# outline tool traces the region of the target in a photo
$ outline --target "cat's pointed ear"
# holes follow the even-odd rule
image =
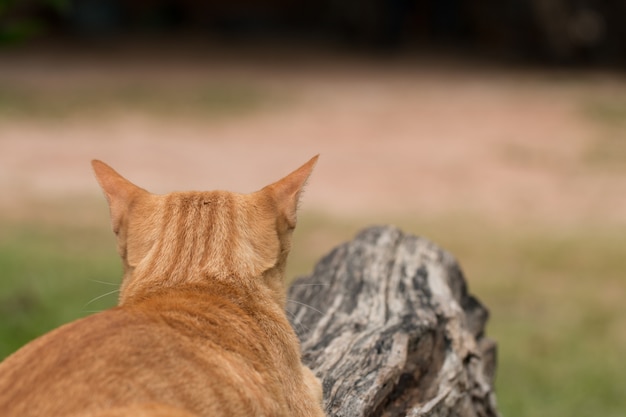
[[[295,227],[297,215],[298,202],[305,184],[318,160],[319,155],[316,155],[306,163],[299,168],[280,180],[268,186],[272,193],[279,209],[285,217],[290,227]]]
[[[103,162],[98,160],[92,160],[92,165],[96,178],[103,190],[109,205],[112,224],[114,233],[118,233],[124,215],[133,199],[139,194],[148,192],[133,184],[118,173],[112,168]]]

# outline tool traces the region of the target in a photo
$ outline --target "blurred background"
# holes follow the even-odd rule
[[[502,416],[623,416],[626,409],[624,351],[626,347],[626,91],[626,1],[611,0],[335,0],[311,1],[0,0],[0,359],[30,340],[60,324],[115,305],[121,272],[105,201],[88,165],[92,158],[102,159],[138,185],[157,193],[190,189],[250,192],[276,180],[320,152],[321,157],[304,197],[289,268],[289,279],[309,272],[318,258],[368,225],[390,223],[430,239],[452,252],[462,265],[471,290],[492,311],[488,334],[499,342],[497,394]]]

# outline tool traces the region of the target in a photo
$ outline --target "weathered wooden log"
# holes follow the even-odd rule
[[[493,384],[497,346],[483,334],[489,313],[477,299],[469,294],[462,272],[452,255],[423,238],[408,235],[393,227],[373,227],[363,231],[355,239],[336,248],[317,264],[312,275],[298,279],[290,289],[287,309],[302,343],[304,361],[322,379],[327,415],[336,417],[405,416],[422,416],[497,417]]]

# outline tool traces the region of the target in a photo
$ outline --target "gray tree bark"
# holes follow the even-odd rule
[[[498,417],[493,386],[497,346],[483,334],[489,313],[478,300],[469,294],[462,272],[452,256],[424,238],[408,235],[393,227],[373,227],[363,231],[352,241],[335,248],[317,264],[312,275],[298,279],[290,288],[287,310],[302,343],[304,361],[322,379],[327,415],[339,417],[405,416],[460,417]]]

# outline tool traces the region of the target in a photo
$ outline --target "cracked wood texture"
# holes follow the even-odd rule
[[[317,264],[312,275],[298,279],[290,288],[287,310],[302,343],[303,361],[322,379],[326,411],[329,416],[344,417],[372,416],[497,417],[493,384],[496,355],[496,344],[485,337],[485,327],[488,315],[486,308],[468,292],[464,277],[454,257],[424,238],[408,235],[394,227],[372,227],[361,232],[355,239],[336,248]]]

